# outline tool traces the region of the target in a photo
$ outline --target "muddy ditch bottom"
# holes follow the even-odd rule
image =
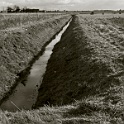
[[[65,31],[69,25],[71,21],[69,21],[65,27],[54,37],[56,38],[52,40],[46,47],[44,52],[40,58],[35,62],[31,68],[29,75],[28,75],[26,80],[22,83],[19,83],[15,89],[14,90],[12,94],[1,104],[0,109],[5,110],[11,111],[13,112],[19,110],[25,109],[26,110],[31,110],[33,105],[34,105],[37,99],[38,94],[38,90],[42,82],[43,76],[46,70],[47,65],[48,61],[49,60],[52,53],[52,51],[56,43],[58,43],[60,40],[62,35]]]

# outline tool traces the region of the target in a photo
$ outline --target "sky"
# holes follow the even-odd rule
[[[0,10],[6,9],[7,6],[12,6],[17,5],[21,7],[37,8],[42,10],[46,9],[44,10],[83,10],[81,11],[86,10],[97,10],[106,9],[111,10],[111,9],[115,10],[122,9],[124,10],[124,0],[0,0]]]

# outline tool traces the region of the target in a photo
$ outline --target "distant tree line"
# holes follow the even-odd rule
[[[59,10],[49,11],[36,9],[27,8],[27,7],[20,8],[19,6],[15,5],[12,7],[8,6],[5,11],[0,11],[2,12],[13,13],[17,13],[21,12],[19,13],[23,12],[27,13],[25,12],[29,13],[32,12],[30,13],[35,12],[43,12],[43,13],[47,12],[51,13],[54,12],[58,13],[59,12],[68,12],[65,10],[61,11]]]
[[[124,10],[120,10],[122,9],[116,11],[112,10],[101,10],[87,11],[69,11],[65,10],[61,11],[60,10],[56,10],[52,11],[54,10],[49,11],[36,9],[33,9],[25,7],[21,8],[17,5],[12,6],[14,7],[7,6],[9,7],[5,8],[7,9],[0,12],[14,13],[20,13],[18,12],[22,13],[20,12],[25,13],[31,13],[35,12],[33,13],[37,12],[41,12],[46,13],[44,12],[53,13],[51,12],[60,13],[74,13],[89,14],[93,15],[96,14],[100,14],[100,13],[104,15],[106,13],[111,13],[116,14],[117,13],[121,14],[124,13]]]
[[[21,9],[19,6],[16,5],[12,7],[7,7],[6,12],[8,13],[12,13],[25,12],[29,12],[27,13],[32,12],[39,12],[39,9],[32,9],[25,7]]]
[[[10,7],[8,6],[6,11],[9,13],[12,12],[19,12],[20,11],[20,7],[16,5],[12,7]]]
[[[116,11],[112,10],[101,10],[87,11],[83,11],[81,12],[85,14],[86,12],[87,14],[90,13],[92,15],[96,14],[100,14],[104,15],[105,13],[112,14],[113,13],[114,14],[118,14],[116,13],[120,14],[124,13],[124,10],[120,10],[122,9]]]
[[[19,6],[15,5],[12,7],[9,6],[6,8],[7,9],[0,12],[14,13],[22,13],[20,12],[24,13],[22,12],[27,13],[33,13],[34,11],[34,13],[38,12],[47,13],[45,12],[52,13],[52,12],[59,13],[65,13],[66,12],[67,13],[69,11],[65,10],[62,11],[58,10],[50,10],[52,11],[48,10],[50,11],[36,9],[27,8],[27,7],[20,8]]]

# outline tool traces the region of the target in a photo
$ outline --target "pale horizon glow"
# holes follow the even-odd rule
[[[124,10],[124,0],[19,0],[21,1],[17,0],[0,0],[0,10],[6,9],[7,6],[12,6],[17,5],[21,7],[26,7],[24,6],[31,8],[37,8],[41,10],[70,10],[81,10],[79,11],[88,10],[117,10],[121,9]]]

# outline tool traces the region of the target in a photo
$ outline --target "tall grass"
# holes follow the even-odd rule
[[[123,18],[121,17],[115,17],[117,18],[113,18],[109,19],[112,23],[122,27],[124,28],[124,16]]]
[[[1,14],[0,17],[0,30],[5,30],[3,29],[11,28],[19,26],[26,25],[40,21],[41,21],[41,22],[54,17],[56,16],[60,16],[62,14],[47,14],[37,13],[33,14],[25,13],[26,14],[22,13],[20,14]]]

